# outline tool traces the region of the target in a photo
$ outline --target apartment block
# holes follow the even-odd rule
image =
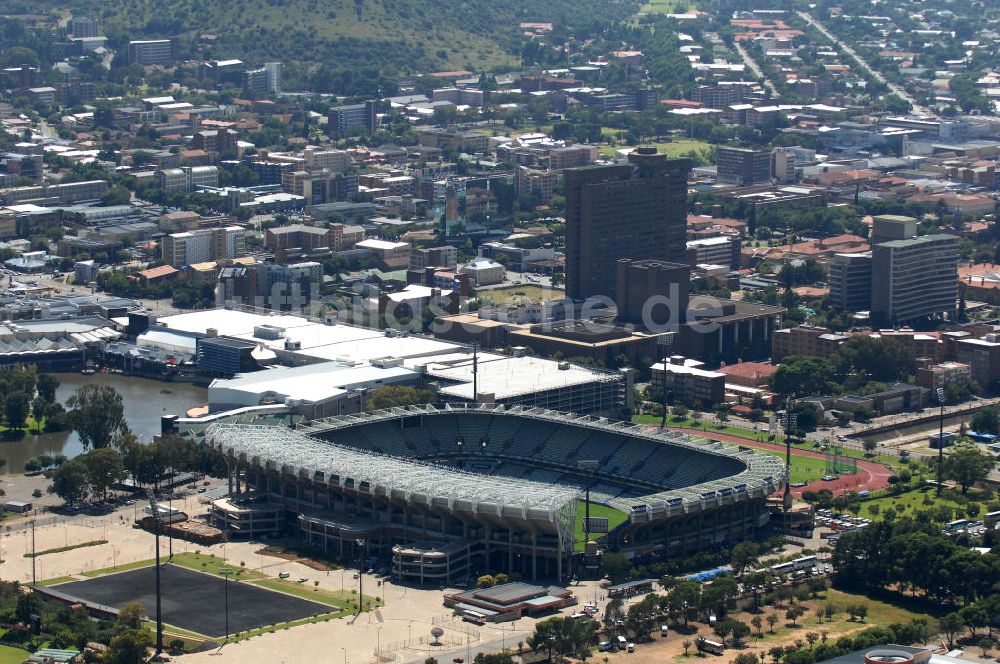
[[[173,37],[168,39],[148,40],[134,40],[129,42],[127,51],[129,64],[151,65],[162,64],[171,64],[179,58],[179,38]]]
[[[156,171],[155,178],[159,187],[168,192],[190,193],[201,186],[212,187],[217,187],[219,182],[218,168],[214,166],[196,166],[188,167],[163,169]]]
[[[210,261],[229,260],[246,255],[245,230],[237,225],[221,228],[201,229],[188,232],[171,234],[164,237],[162,243],[162,259],[172,266],[177,267]]]
[[[872,297],[871,316],[874,322],[894,324],[955,312],[957,296],[958,237],[946,234],[936,234],[876,244],[872,250]]]

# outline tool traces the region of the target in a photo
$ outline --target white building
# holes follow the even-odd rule
[[[469,274],[472,285],[477,287],[501,283],[505,280],[506,270],[503,265],[494,260],[489,258],[479,257],[460,267],[458,272]]]

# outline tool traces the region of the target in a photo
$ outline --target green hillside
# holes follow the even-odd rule
[[[438,2],[430,0],[176,0],[115,0],[10,0],[10,13],[15,13],[20,3],[33,13],[68,11],[98,15],[113,47],[132,39],[181,35],[184,54],[217,57],[237,57],[254,63],[269,59],[325,66],[330,69],[374,67],[386,73],[413,73],[458,68],[490,69],[517,65],[522,44],[518,24],[523,21],[550,21],[558,25],[593,26],[593,30],[634,13],[639,5],[635,0],[548,0],[542,3],[525,0],[463,0],[459,2]],[[198,39],[204,33],[218,36],[213,45]]]

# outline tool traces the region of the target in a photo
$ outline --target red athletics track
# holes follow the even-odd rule
[[[806,491],[830,490],[838,496],[848,491],[877,490],[887,488],[893,472],[885,465],[871,461],[857,460],[858,473],[851,475],[844,474],[834,481],[815,480],[803,487],[792,487],[792,495],[799,498]],[[785,453],[785,446],[779,444],[760,442],[726,433],[690,428],[667,427],[673,430],[702,438],[708,438],[738,445]],[[821,458],[826,458],[823,453],[810,450],[801,450],[793,446],[793,455]],[[650,426],[651,430],[659,427]]]

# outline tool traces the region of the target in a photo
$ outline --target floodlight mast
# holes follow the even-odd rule
[[[159,538],[161,522],[159,508],[156,499],[155,490],[150,489],[148,493],[148,498],[150,505],[151,515],[155,521],[155,526],[154,530],[155,538],[155,584],[156,606],[156,639],[155,656],[159,656],[163,650],[163,628],[161,608],[161,580],[160,557],[160,542]]]

